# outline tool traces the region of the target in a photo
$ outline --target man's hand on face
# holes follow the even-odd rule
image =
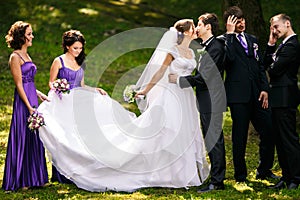
[[[237,17],[234,16],[234,15],[230,15],[232,16],[229,16],[227,20],[226,27],[227,32],[225,33],[234,33],[236,24],[237,22]]]
[[[268,44],[271,45],[275,45],[277,41],[278,37],[278,35],[277,35],[275,30],[271,25],[270,28],[270,32]]]

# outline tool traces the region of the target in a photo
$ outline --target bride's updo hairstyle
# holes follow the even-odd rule
[[[8,32],[8,33],[5,37],[7,43],[9,48],[14,48],[12,49],[17,50],[21,49],[22,45],[23,45],[26,43],[26,39],[27,39],[25,35],[26,29],[31,26],[29,23],[21,21],[18,21],[13,24]]]
[[[182,43],[184,36],[184,32],[189,30],[193,24],[194,24],[192,19],[182,19],[178,21],[174,24],[174,26],[178,32],[178,38],[177,43],[180,44]]]
[[[62,46],[64,50],[64,53],[68,52],[68,47],[72,46],[76,41],[80,41],[78,42],[82,43],[82,50],[80,54],[75,58],[78,65],[81,66],[83,63],[85,59],[84,44],[85,46],[85,39],[83,35],[80,31],[76,30],[71,30],[64,32],[64,33],[62,37]]]

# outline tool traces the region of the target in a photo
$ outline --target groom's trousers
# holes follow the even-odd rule
[[[225,177],[226,166],[225,155],[224,137],[223,133],[222,126],[223,113],[200,113],[200,117],[203,135],[205,140],[205,144],[207,149],[210,160],[211,165],[211,169],[210,174],[211,178],[210,182],[215,185],[223,184],[223,181]]]

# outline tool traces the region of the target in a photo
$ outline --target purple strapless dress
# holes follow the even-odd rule
[[[81,67],[79,70],[75,71],[69,68],[65,67],[63,60],[61,57],[59,57],[62,65],[62,68],[60,68],[57,77],[59,79],[61,79],[66,78],[70,85],[70,89],[71,89],[82,86],[81,85],[81,81],[83,77],[84,71]],[[66,178],[66,177],[59,173],[59,172],[53,164],[52,167],[52,174],[51,181],[54,182],[56,181],[62,183],[72,184],[72,181]]]
[[[2,188],[5,190],[9,190],[13,191],[23,187],[42,186],[48,182],[48,176],[45,155],[45,151],[42,143],[40,140],[38,131],[35,133],[30,131],[28,127],[27,120],[29,116],[29,111],[15,88],[14,97],[13,110],[9,136],[7,146],[7,151],[5,163],[3,182]],[[33,106],[38,107],[38,101],[35,84],[34,83],[34,77],[36,73],[36,66],[31,62],[26,62],[21,66],[23,87],[27,97],[32,107]]]

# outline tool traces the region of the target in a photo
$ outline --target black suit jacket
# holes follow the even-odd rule
[[[297,75],[300,63],[300,46],[296,35],[290,37],[276,52],[276,46],[267,46],[264,58],[264,64],[268,72],[270,79],[270,101],[271,107],[296,107],[299,105],[300,97],[299,91],[297,83],[298,83]],[[272,57],[275,52],[275,62]]]
[[[250,101],[254,98],[258,99],[261,91],[265,91],[268,92],[269,88],[265,70],[262,61],[260,51],[259,51],[257,39],[252,35],[244,33],[247,43],[248,47],[248,56],[236,36],[236,34],[224,34],[223,37],[226,41],[225,43],[226,49],[226,57],[224,66],[226,75],[225,82],[225,86],[227,98],[227,103],[246,103]]]
[[[196,70],[195,75],[186,76],[179,79],[179,84],[181,88],[189,87],[191,86],[196,88],[196,95],[198,102],[198,106],[200,113],[221,112],[226,111],[226,99],[225,92],[222,95],[222,90],[225,91],[222,78],[223,70],[223,63],[224,59],[225,51],[224,41],[214,37],[205,48],[206,52],[202,57],[198,66],[198,70]]]

